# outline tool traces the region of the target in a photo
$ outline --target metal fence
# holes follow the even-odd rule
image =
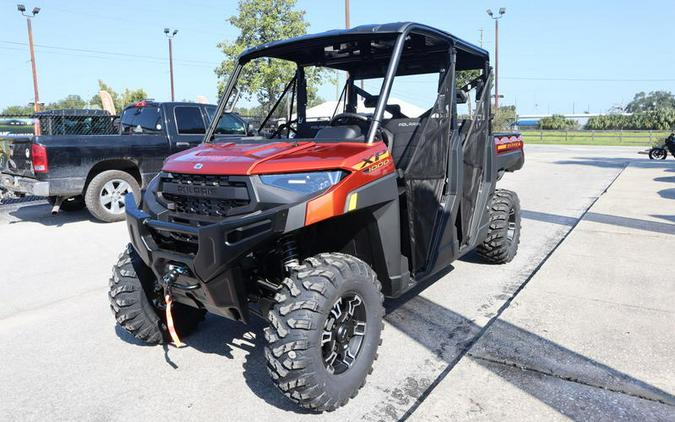
[[[29,135],[33,134],[48,135],[108,135],[120,133],[119,118],[101,110],[81,110],[75,111],[60,110],[42,112],[30,115],[0,115],[0,136],[15,135]]]
[[[671,132],[667,131],[643,130],[569,130],[565,131],[547,130],[520,130],[525,142],[538,143],[567,143],[572,144],[576,143],[589,144],[603,144],[647,146],[662,142]]]

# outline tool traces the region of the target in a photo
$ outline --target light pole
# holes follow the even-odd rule
[[[350,29],[351,25],[350,24],[350,0],[345,0],[345,29]],[[360,85],[361,89],[364,89],[364,82],[363,78],[360,82]]]
[[[177,28],[172,31],[168,28],[164,28],[164,32],[167,38],[168,38],[169,54],[170,79],[171,95],[171,102],[175,101],[174,90],[173,64],[172,55],[172,40],[178,32]]]
[[[487,14],[495,21],[495,107],[498,111],[499,107],[499,91],[498,86],[499,64],[499,25],[499,19],[502,18],[506,11],[505,7],[501,7],[498,12],[496,17],[490,9],[487,10]]]
[[[22,15],[26,17],[27,21],[28,37],[29,43],[29,47],[31,59],[33,83],[34,91],[34,111],[39,113],[40,109],[37,73],[33,41],[32,28],[32,18],[36,16],[41,10],[39,7],[34,7],[31,13],[26,13],[26,7],[22,4],[18,4],[17,9]]]
[[[346,29],[349,29],[350,27],[350,4],[349,0],[345,0],[345,25]]]

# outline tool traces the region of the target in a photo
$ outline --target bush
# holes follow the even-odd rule
[[[655,110],[635,113],[631,115],[613,114],[591,117],[587,123],[584,129],[595,130],[670,130],[675,129],[675,109],[671,108],[664,108]]]
[[[539,123],[541,129],[548,130],[572,130],[578,128],[578,123],[574,120],[566,118],[562,115],[555,114],[549,117],[542,118]]]
[[[516,121],[517,115],[515,106],[512,105],[508,106],[500,106],[497,111],[493,105],[492,108],[492,130],[496,132],[499,131],[506,131],[511,130],[511,125]]]

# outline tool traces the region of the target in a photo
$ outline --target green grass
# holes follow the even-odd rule
[[[533,144],[585,145],[612,146],[642,146],[649,147],[656,143],[662,142],[670,133],[666,131],[575,131],[566,132],[562,131],[522,131],[524,142]]]

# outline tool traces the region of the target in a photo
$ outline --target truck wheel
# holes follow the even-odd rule
[[[66,199],[61,203],[60,210],[67,212],[79,211],[85,208],[85,204],[84,199],[82,195],[77,195],[79,196],[70,197]],[[49,204],[53,206],[56,201],[56,197],[51,195],[48,199]]]
[[[349,399],[355,397],[372,368],[381,340],[384,312],[381,288],[374,272],[367,264],[355,257],[339,253],[324,253],[304,260],[303,264],[291,269],[275,299],[276,303],[268,314],[269,326],[265,330],[266,345],[265,350],[268,370],[276,386],[289,398],[301,406],[319,411],[332,411],[346,404]]]
[[[112,222],[124,220],[125,214],[124,198],[126,194],[132,192],[138,202],[140,199],[140,186],[134,177],[126,172],[118,170],[108,170],[100,173],[92,179],[86,189],[85,198],[86,205],[91,214],[99,220],[106,222]]]
[[[166,324],[163,306],[163,292],[156,282],[152,270],[146,266],[130,243],[119,257],[118,263],[113,266],[113,273],[109,283],[109,300],[111,309],[118,324],[136,338],[150,344],[158,344],[170,342],[170,337]],[[200,321],[204,319],[205,311],[179,303],[174,303],[172,309],[175,326],[176,330],[181,337],[188,335],[195,330]]]
[[[516,193],[509,190],[497,189],[492,197],[489,206],[489,230],[486,238],[482,244],[478,246],[477,251],[480,256],[490,263],[497,264],[509,263],[515,256],[517,252],[520,237],[521,225],[521,212],[519,199]]]

